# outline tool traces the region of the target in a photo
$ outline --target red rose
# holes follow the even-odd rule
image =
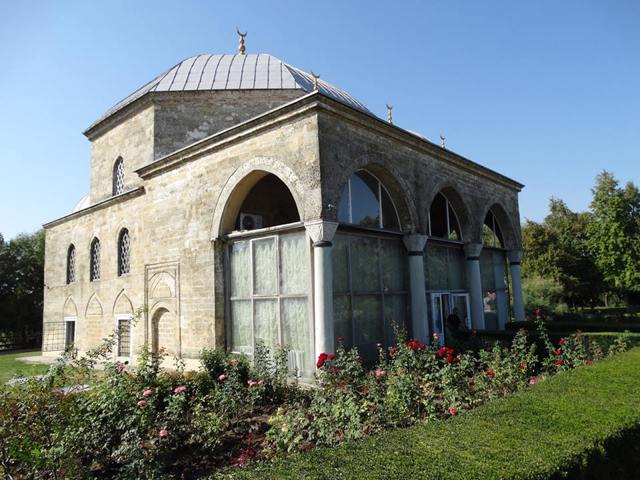
[[[558,343],[561,347],[562,346],[565,344],[565,339],[563,338],[561,338]]]
[[[525,369],[526,368],[526,364],[523,362],[522,362],[517,366],[521,369]]]
[[[447,363],[451,363],[453,359],[453,355],[449,353],[449,355],[448,353],[445,359]]]
[[[453,362],[456,363],[460,362],[460,358],[456,356],[455,358],[454,356]]]
[[[593,364],[593,360],[589,359],[588,358],[585,362],[586,365],[591,365]]]
[[[558,349],[554,351],[555,355],[559,356],[563,354],[562,353],[561,349]]]
[[[324,364],[328,357],[328,355],[324,352],[320,354],[317,361],[317,368],[321,368]]]
[[[491,378],[494,378],[496,376],[496,372],[493,370],[488,370],[487,372],[486,370],[486,375]]]
[[[338,343],[343,343],[344,339],[344,337],[342,336],[338,336],[337,339]]]
[[[562,359],[558,359],[555,361],[555,365],[558,366],[559,366],[563,365],[563,361]]]
[[[335,355],[333,354],[329,354],[327,358],[328,358],[329,361],[333,361],[335,359]]]
[[[449,409],[449,413],[452,415],[456,415],[458,412],[457,408],[455,407],[450,407]]]
[[[439,357],[443,357],[447,351],[447,348],[445,347],[441,347],[438,351],[437,353]]]

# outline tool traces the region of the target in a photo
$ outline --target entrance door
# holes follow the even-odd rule
[[[457,315],[460,320],[461,320],[468,330],[472,329],[471,321],[470,317],[469,296],[467,293],[455,293],[451,295],[451,299],[452,307],[451,311]]]
[[[75,327],[76,321],[75,317],[65,318],[65,350],[75,344]]]

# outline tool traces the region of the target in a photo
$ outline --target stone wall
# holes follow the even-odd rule
[[[154,159],[160,158],[195,142],[287,103],[305,94],[304,90],[228,90],[193,92],[175,92],[154,94],[153,101],[155,107],[154,126]]]

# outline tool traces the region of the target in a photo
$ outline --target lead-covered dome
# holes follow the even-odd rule
[[[312,75],[288,64],[269,54],[217,54],[215,55],[200,55],[187,58],[163,73],[115,105],[88,128],[90,129],[107,118],[136,100],[151,92],[237,90],[269,90],[296,89],[309,93],[315,88]],[[348,93],[320,79],[317,87],[321,93],[340,102],[367,113],[371,113],[362,103]]]

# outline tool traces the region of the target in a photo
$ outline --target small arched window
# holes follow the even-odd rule
[[[98,238],[94,238],[91,244],[90,251],[90,281],[100,280],[101,267],[100,264],[100,242]]]
[[[124,192],[124,162],[121,156],[116,161],[113,168],[113,195],[117,195]]]
[[[66,283],[69,284],[76,282],[76,254],[75,247],[72,243],[68,248],[67,257],[67,264],[66,279]]]
[[[494,213],[490,209],[485,218],[482,228],[482,242],[485,246],[499,248],[504,248],[503,236],[498,221]]]
[[[341,197],[338,210],[338,222],[389,230],[399,230],[399,221],[397,212],[389,194],[383,184],[375,177],[367,171],[361,170],[352,175],[348,180]]]
[[[429,213],[429,235],[435,237],[458,241],[462,240],[461,230],[457,216],[451,204],[443,194],[438,193],[432,202]]]
[[[130,236],[128,230],[125,228],[121,230],[118,241],[118,275],[121,276],[130,272]]]

